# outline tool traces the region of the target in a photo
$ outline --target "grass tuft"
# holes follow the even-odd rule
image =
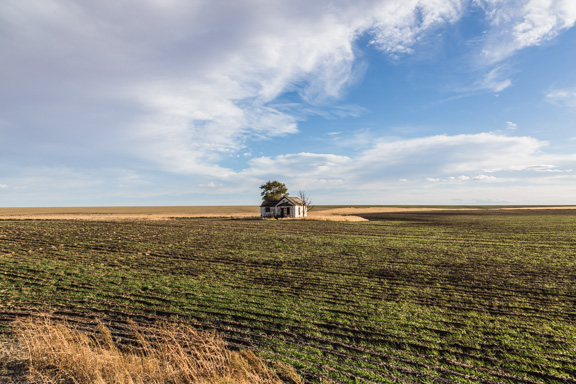
[[[102,324],[98,325],[96,334],[87,333],[62,322],[55,322],[47,315],[39,317],[16,321],[13,325],[13,337],[0,342],[0,367],[4,367],[6,377],[6,367],[19,367],[20,372],[27,370],[27,382],[40,384],[57,383],[107,384],[179,384],[194,383],[201,384],[216,383],[227,384],[260,383],[264,384],[299,383],[300,379],[293,369],[281,367],[290,379],[285,381],[260,357],[249,351],[238,352],[227,349],[225,343],[216,333],[199,331],[189,326],[162,324],[146,327],[131,323],[130,328],[135,341],[130,347],[115,343],[110,330]]]

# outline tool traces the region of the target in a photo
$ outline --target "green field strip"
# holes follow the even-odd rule
[[[310,355],[301,351],[312,349],[318,351],[315,355],[321,355],[323,363],[331,362],[341,368],[340,372],[354,373],[353,378],[357,378],[372,379],[367,382],[387,382],[386,379],[393,379],[397,377],[382,371],[383,367],[387,370],[392,370],[400,374],[408,374],[414,376],[437,378],[433,375],[428,374],[413,368],[410,364],[404,366],[383,361],[371,361],[362,355],[353,356],[329,349],[321,345],[307,344],[301,344],[295,345],[281,342],[277,339],[267,339],[269,345],[277,345],[277,348],[272,348],[272,352],[277,355],[290,357],[301,364],[305,364],[320,365]],[[363,369],[359,371],[359,364]],[[372,368],[367,368],[369,363]]]
[[[412,377],[427,377],[434,380],[447,383],[462,382],[468,382],[468,380],[473,379],[477,382],[488,382],[495,383],[487,377],[481,378],[468,373],[464,373],[452,370],[439,366],[435,366],[406,359],[400,359],[384,354],[376,356],[363,353],[358,355],[352,355],[328,349],[320,345],[314,345],[315,348],[326,352],[326,359],[333,361],[340,366],[343,364],[350,368],[361,366],[363,370],[369,370],[374,375],[381,375],[382,377],[382,370],[396,372],[396,376],[408,375]],[[278,350],[277,353],[286,354],[286,352],[282,353],[282,350]],[[383,375],[386,379],[390,375]]]
[[[363,379],[359,379],[356,375],[343,371],[335,369],[322,363],[309,362],[298,360],[284,354],[265,351],[262,351],[261,354],[268,359],[279,361],[289,364],[296,368],[299,373],[305,378],[310,380],[313,382],[325,382],[326,379],[331,380],[336,380],[341,383],[369,383],[372,381],[367,381]],[[399,382],[399,376],[388,372],[385,372],[380,375],[384,383],[395,383]],[[416,384],[415,381],[403,379],[402,382],[408,384]]]
[[[451,225],[443,229],[443,221],[390,225],[383,222],[322,224],[299,222],[263,222],[191,221],[177,227],[169,222],[154,224],[101,223],[76,230],[77,223],[65,222],[68,239],[63,239],[51,228],[49,232],[57,251],[31,239],[28,244],[2,243],[2,250],[19,253],[0,257],[0,271],[9,273],[19,268],[20,275],[13,280],[20,287],[28,277],[41,274],[37,284],[28,284],[29,303],[41,301],[51,303],[73,295],[78,301],[70,305],[80,311],[95,311],[122,316],[195,318],[197,322],[225,333],[243,329],[251,335],[242,342],[258,344],[287,337],[278,329],[296,333],[289,341],[296,348],[308,337],[319,338],[308,342],[317,348],[328,342],[343,342],[417,362],[450,369],[461,374],[450,378],[464,383],[467,375],[475,375],[472,381],[488,380],[495,371],[504,382],[508,373],[527,380],[544,381],[572,380],[575,365],[569,361],[574,348],[574,329],[566,328],[574,319],[575,276],[567,272],[574,263],[564,244],[573,244],[574,236],[558,235],[543,239],[546,227],[569,231],[571,227],[553,226],[539,215],[538,235],[503,233],[494,238],[496,223],[504,231],[510,218],[485,216],[474,220],[492,230],[484,234],[470,221],[442,219]],[[50,259],[55,263],[65,263],[68,258],[85,265],[53,283],[49,271],[41,275],[46,265],[25,262],[2,268],[6,257]],[[11,287],[0,281],[0,295],[23,305],[28,301]],[[378,376],[378,368],[353,366],[351,370],[369,382]],[[420,314],[411,320],[393,318],[398,312],[378,311],[382,307],[399,311],[410,310]],[[260,232],[259,237],[281,237],[284,241],[254,242],[254,234]],[[297,247],[286,245],[300,236],[313,240],[301,242]],[[244,226],[240,235],[229,238],[230,229]],[[338,372],[337,361],[328,359],[327,363],[334,372]],[[377,346],[381,339],[390,341],[390,346]],[[358,353],[349,351],[343,354],[351,358]],[[559,239],[564,242],[555,249],[553,243]],[[320,249],[304,249],[312,245],[321,245]],[[42,231],[36,229],[34,236],[43,237]],[[456,358],[453,365],[442,358]],[[100,236],[91,240],[96,228]],[[515,247],[509,237],[516,236]],[[540,242],[531,248],[529,241]],[[91,299],[80,301],[87,294]]]

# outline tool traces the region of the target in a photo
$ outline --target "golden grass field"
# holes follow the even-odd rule
[[[12,219],[23,220],[58,220],[62,219],[71,220],[163,220],[173,218],[225,217],[238,218],[256,218],[260,216],[259,206],[144,206],[140,207],[50,207],[0,208],[0,220]],[[367,221],[362,215],[401,212],[419,212],[445,210],[446,207],[415,206],[411,207],[383,206],[352,206],[348,207],[334,206],[315,206],[306,219],[332,221]],[[503,210],[514,209],[576,209],[576,206],[526,206],[520,207],[492,206],[490,207],[479,207],[475,209]],[[449,209],[471,209],[470,207],[460,208],[454,206]]]

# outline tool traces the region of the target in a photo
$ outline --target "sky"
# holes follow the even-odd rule
[[[3,0],[0,9],[0,206],[260,205],[260,185],[271,179],[285,183],[292,196],[304,190],[315,204],[442,205],[506,204],[563,205],[576,203],[576,1],[570,0],[104,0]]]

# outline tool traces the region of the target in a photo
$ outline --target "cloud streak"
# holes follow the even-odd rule
[[[345,1],[327,2],[281,1],[272,3],[253,1],[171,2],[143,1],[118,3],[46,0],[26,3],[7,0],[0,12],[2,24],[2,45],[9,50],[2,63],[2,82],[11,93],[2,96],[6,110],[18,102],[18,93],[30,107],[44,112],[44,122],[28,119],[15,108],[8,109],[14,120],[26,120],[29,131],[40,130],[46,121],[51,122],[47,128],[62,136],[98,131],[91,143],[107,146],[106,137],[112,135],[127,141],[138,135],[143,143],[139,154],[151,162],[156,157],[162,167],[173,168],[173,162],[164,160],[177,139],[181,143],[172,158],[185,164],[199,164],[197,171],[185,165],[176,168],[200,172],[220,154],[240,150],[251,138],[279,136],[298,132],[298,118],[269,104],[284,92],[298,92],[303,103],[316,104],[339,97],[354,77],[356,55],[354,45],[358,36],[369,32],[374,46],[390,55],[410,53],[426,33],[459,20],[470,2],[462,0],[363,1],[353,4]],[[576,9],[570,1],[508,1],[480,0],[493,26],[492,38],[487,40],[485,51],[491,62],[498,62],[517,50],[549,39],[575,23]],[[130,113],[95,122],[85,118],[99,109],[108,111],[119,105],[132,108]],[[500,92],[511,84],[508,79],[500,80],[492,69],[481,85]],[[75,128],[64,128],[63,119],[72,119]],[[161,156],[148,156],[150,151],[158,151]],[[502,38],[511,31],[513,39]]]
[[[483,53],[490,62],[497,63],[509,57],[518,50],[537,45],[555,38],[561,32],[573,26],[576,22],[576,4],[570,0],[525,0],[515,1],[493,0],[482,0],[478,2],[485,10],[492,27],[488,34]]]
[[[547,101],[557,104],[565,106],[571,108],[576,108],[576,88],[571,89],[556,89],[549,92],[545,95]]]
[[[403,140],[378,140],[369,148],[353,157],[322,154],[302,153],[269,157],[254,158],[251,162],[250,167],[242,172],[243,176],[271,178],[281,175],[295,175],[289,179],[301,188],[318,188],[322,185],[342,184],[352,188],[364,189],[375,183],[385,184],[397,180],[458,181],[494,181],[500,178],[524,178],[537,177],[534,173],[545,172],[569,173],[576,164],[576,155],[554,156],[543,153],[547,143],[530,137],[514,137],[488,133],[468,135],[443,135]]]

